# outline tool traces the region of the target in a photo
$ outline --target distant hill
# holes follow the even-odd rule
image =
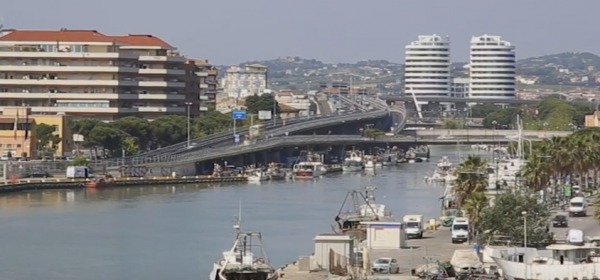
[[[337,82],[344,82],[349,83],[352,78],[353,84],[375,88],[379,91],[387,91],[396,92],[402,90],[404,64],[392,62],[385,60],[369,60],[352,63],[327,63],[314,59],[308,59],[290,56],[267,60],[242,62],[240,65],[252,64],[256,63],[267,66],[270,87],[274,89],[316,89],[320,83]],[[556,85],[561,84],[588,87],[599,86],[595,81],[600,75],[600,56],[586,52],[582,53],[566,52],[562,53],[522,59],[517,61],[517,74],[525,77],[537,79],[537,84],[550,85]],[[467,77],[468,73],[464,66],[468,63],[462,62],[452,62],[452,74],[456,77]],[[218,66],[221,77],[229,66]]]
[[[558,83],[577,85],[595,85],[595,77],[600,76],[600,56],[587,52],[580,53],[570,52],[556,54],[547,55],[519,60],[517,63],[517,73],[526,76],[534,76],[539,78],[539,83],[544,84],[560,84]]]

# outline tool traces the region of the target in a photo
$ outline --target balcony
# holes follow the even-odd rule
[[[56,79],[0,79],[0,85],[17,85],[46,86],[113,86],[111,87],[120,86],[132,86],[130,87],[138,86],[138,81],[116,80],[78,80]]]
[[[76,113],[83,114],[81,113],[94,114],[106,114],[129,113],[134,113],[135,111],[129,108],[107,107],[40,107],[36,107],[31,107],[32,114],[49,113],[60,113],[71,114]]]
[[[80,66],[46,65],[0,65],[0,72],[26,72],[30,73],[41,72],[47,72],[54,73],[58,72],[62,73],[69,72],[73,72],[78,73],[83,72],[88,73],[92,72],[99,73],[137,73],[137,69],[132,67],[101,66]]]
[[[202,71],[199,71],[195,72],[195,75],[201,77],[206,77],[208,76],[208,72]]]
[[[170,62],[182,62],[182,63],[186,61],[186,58],[182,56],[139,56],[138,60],[139,59],[141,61],[151,61]]]
[[[186,73],[186,71],[185,70],[177,69],[139,69],[139,74],[150,74],[169,75],[185,75]]]
[[[130,109],[137,111],[135,112],[152,113],[168,113],[166,114],[172,113],[176,113],[181,114],[186,113],[186,108],[184,107],[154,107],[149,106],[145,107],[135,107]]]
[[[128,94],[120,93],[122,94],[112,93],[33,93],[11,92],[0,92],[0,99],[17,99],[30,100],[34,99],[41,100],[54,100],[58,99],[71,100],[158,100],[181,101],[186,99],[185,95],[175,94]]]
[[[204,89],[208,89],[208,84],[201,84],[200,83],[199,88]]]
[[[160,81],[140,81],[138,82],[140,87],[163,87],[178,88],[182,88],[186,86],[185,82],[178,82]]]
[[[13,51],[0,51],[0,57],[21,58],[61,58],[84,59],[110,59],[125,58],[136,59],[137,55],[112,52],[87,52],[83,53],[71,52],[39,52],[31,51],[33,52]]]

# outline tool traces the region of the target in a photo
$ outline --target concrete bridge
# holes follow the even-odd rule
[[[211,171],[214,163],[222,164],[226,162],[239,166],[257,163],[264,164],[271,162],[289,162],[301,156],[304,151],[315,151],[323,153],[328,157],[342,159],[346,151],[352,147],[361,150],[372,150],[377,147],[382,148],[395,146],[406,150],[408,147],[426,144],[431,145],[481,144],[487,144],[508,143],[510,139],[489,135],[471,136],[467,137],[456,135],[451,138],[443,138],[403,135],[372,138],[355,135],[298,135],[294,136],[282,136],[258,141],[246,145],[242,144],[168,155],[161,155],[138,159],[132,162],[118,162],[120,161],[103,162],[104,166],[96,166],[107,172],[111,172],[120,176],[119,172],[153,172],[165,176],[175,172],[179,174],[206,174]],[[529,141],[539,141],[545,138],[539,137]],[[145,173],[138,176],[145,176]]]
[[[422,129],[410,131],[420,138],[435,138],[439,139],[456,137],[461,138],[471,137],[476,138],[492,138],[507,139],[507,137],[516,138],[520,134],[518,130],[483,129],[446,129],[433,128],[429,129]],[[572,131],[550,131],[528,130],[524,130],[521,135],[525,138],[535,138],[539,139],[543,138],[562,137],[572,134]]]

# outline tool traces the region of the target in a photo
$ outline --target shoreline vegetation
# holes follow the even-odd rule
[[[453,186],[453,191],[456,205],[470,220],[473,227],[472,235],[479,244],[491,244],[509,239],[512,244],[522,244],[524,239],[522,213],[527,213],[527,246],[541,246],[549,244],[553,238],[548,232],[551,206],[564,205],[573,194],[565,189],[573,185],[580,185],[582,194],[595,192],[598,185],[598,172],[600,168],[600,128],[581,129],[566,137],[557,137],[534,143],[531,152],[527,151],[524,155],[525,162],[518,176],[518,183],[513,189],[502,186],[488,187],[488,175],[485,171],[489,163],[479,156],[469,156],[455,168],[454,174],[457,178]],[[600,220],[600,208],[595,206],[594,218]],[[489,189],[495,189],[499,194],[490,199]],[[516,145],[511,145],[507,148],[510,154],[515,154]],[[596,196],[595,205],[600,205],[600,196]]]

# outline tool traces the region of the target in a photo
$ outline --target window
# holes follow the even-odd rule
[[[22,145],[20,144],[15,145],[18,147],[16,148],[21,148]]]

